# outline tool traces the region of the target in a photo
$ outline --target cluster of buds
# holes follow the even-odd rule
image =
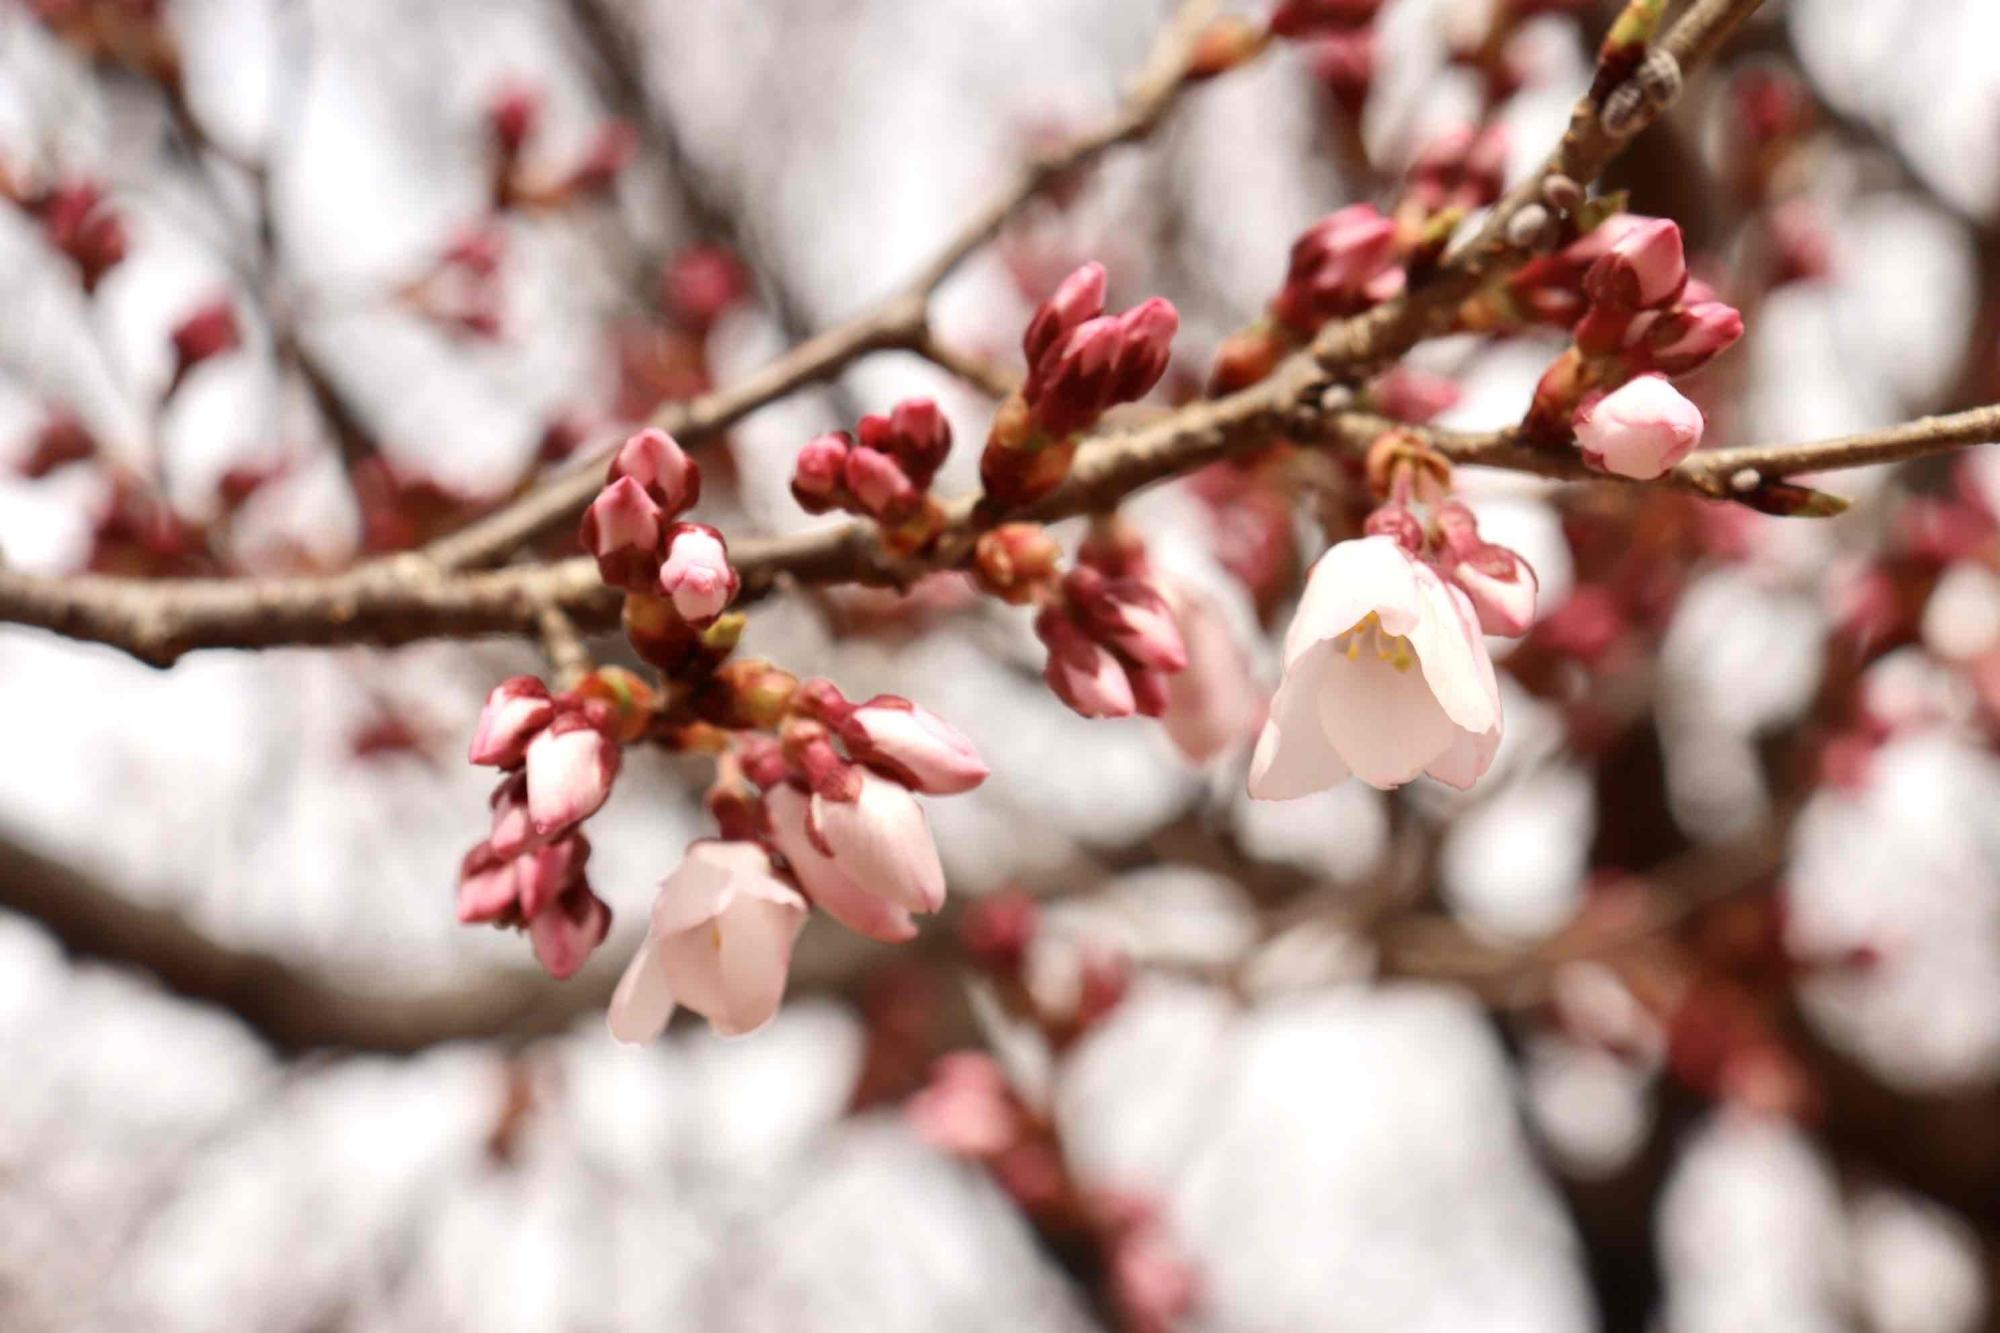
[[[1700,442],[1701,414],[1666,381],[1698,369],[1739,339],[1743,328],[1740,314],[1687,272],[1678,225],[1668,220],[1632,218],[1605,224],[1614,231],[1581,275],[1582,314],[1574,329],[1574,342],[1543,375],[1522,428],[1528,438],[1551,443],[1575,429],[1591,462],[1619,475],[1645,480],[1663,474]]]
[[[894,550],[917,551],[935,535],[943,519],[942,509],[929,491],[936,474],[949,452],[952,441],[951,425],[932,399],[909,399],[898,404],[889,414],[862,416],[854,433],[836,432],[817,436],[800,450],[790,488],[801,507],[814,514],[840,510],[875,519]]]
[[[503,292],[500,276],[506,249],[506,232],[490,218],[462,228],[437,255],[427,270],[400,288],[397,297],[413,311],[448,331],[478,339],[497,339],[503,331]]]
[[[749,1032],[769,1021],[782,1000],[793,940],[813,905],[855,932],[893,944],[915,936],[914,915],[935,912],[944,904],[946,880],[918,795],[955,795],[979,786],[988,771],[970,742],[936,715],[897,696],[880,696],[856,705],[825,680],[801,682],[763,663],[741,663],[717,677],[733,701],[717,713],[742,733],[722,745],[719,776],[708,802],[723,839],[693,844],[680,867],[661,884],[647,938],[629,967],[610,1008],[610,1029],[619,1040],[641,1043],[659,1035],[677,1004],[701,1013],[724,1036]]]
[[[596,559],[603,581],[639,598],[664,599],[683,623],[697,630],[713,625],[737,593],[741,580],[729,563],[723,537],[708,525],[676,521],[676,516],[699,501],[700,469],[669,434],[649,427],[631,436],[615,454],[607,472],[607,483],[585,512],[580,533],[581,545]]]
[[[1003,510],[1030,504],[1053,492],[1067,476],[1080,436],[1114,405],[1136,401],[1148,393],[1164,374],[1180,318],[1172,304],[1157,296],[1119,315],[1105,315],[1106,273],[1093,261],[1072,272],[1036,311],[1022,339],[1029,371],[1025,384],[999,409],[980,463],[986,505]]]
[[[1165,716],[1170,700],[1169,678],[1189,666],[1188,650],[1172,608],[1151,577],[1138,535],[1112,519],[1097,522],[1068,574],[1041,587],[1035,632],[1049,651],[1043,679],[1065,704],[1084,717]]]
[[[511,207],[550,209],[607,193],[638,147],[637,132],[623,120],[607,119],[596,128],[581,154],[562,169],[539,169],[528,164],[528,148],[543,120],[544,102],[540,88],[527,84],[513,84],[501,89],[488,104],[486,116],[488,135],[493,152],[490,198],[496,210]]]
[[[1227,338],[1219,348],[1210,378],[1210,393],[1221,394],[1244,388],[1268,376],[1282,357],[1303,344],[1328,320],[1360,312],[1401,292],[1405,278],[1397,225],[1370,204],[1355,204],[1332,213],[1303,232],[1291,248],[1285,281],[1271,302],[1266,317]]]
[[[93,293],[105,275],[126,257],[129,236],[121,215],[107,203],[102,186],[84,177],[57,180],[41,188],[13,178],[0,168],[0,196],[8,199],[39,224],[48,244],[74,264],[85,293]]]
[[[611,910],[592,892],[585,872],[590,848],[579,826],[605,803],[622,762],[622,743],[634,739],[650,713],[646,688],[627,674],[606,669],[567,692],[554,696],[541,680],[523,675],[500,683],[488,697],[468,752],[472,763],[501,769],[505,775],[493,794],[490,835],[467,854],[460,868],[456,905],[460,921],[526,929],[541,965],[558,980],[573,975],[606,936]]]

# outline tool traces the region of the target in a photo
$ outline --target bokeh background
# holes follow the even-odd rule
[[[899,1108],[934,1050],[988,1042],[1046,1101],[1081,1174],[1158,1198],[1200,1289],[1190,1329],[1966,1331],[1990,1326],[2000,1233],[2000,766],[1994,759],[2000,458],[1833,480],[1860,503],[1837,523],[1730,517],[1730,542],[1657,537],[1706,520],[1499,474],[1466,480],[1486,531],[1535,563],[1547,618],[1603,578],[1605,534],[1625,532],[1675,574],[1657,620],[1580,672],[1531,638],[1505,677],[1507,740],[1476,791],[1344,789],[1283,806],[1244,799],[1240,756],[1193,770],[1148,722],[1082,722],[1048,696],[1018,617],[820,593],[760,605],[748,646],[798,670],[917,697],[971,733],[996,771],[983,790],[930,809],[957,898],[1021,888],[1045,899],[1052,985],[1087,940],[1135,960],[1131,994],[1056,1068],[970,1000],[949,920],[904,950],[869,949],[816,921],[778,1022],[736,1043],[679,1025],[657,1049],[615,1047],[600,1012],[660,877],[703,826],[693,768],[637,756],[594,829],[594,883],[619,914],[612,942],[572,983],[548,982],[513,937],[453,924],[452,873],[482,824],[487,777],[461,761],[477,702],[495,679],[540,667],[531,643],[194,655],[168,672],[23,629],[0,632],[0,1322],[6,1329],[1055,1329],[1096,1327],[1102,1314],[988,1173],[930,1147]],[[1023,151],[1110,107],[1166,13],[1130,0],[167,0],[185,95],[81,57],[23,0],[0,9],[0,165],[99,180],[130,231],[129,252],[90,296],[24,213],[0,207],[0,459],[23,460],[56,402],[249,570],[327,568],[499,496],[558,435],[747,371],[903,281]],[[1613,174],[1639,210],[1676,216],[1711,271],[1740,277],[1760,219],[1706,169],[1730,134],[1730,74],[1793,76],[1813,110],[1788,194],[1826,242],[1821,272],[1742,295],[1750,332],[1707,385],[1713,443],[1813,438],[1995,399],[2000,287],[2000,10],[1982,0],[1774,0]],[[1420,143],[1478,109],[1470,77],[1447,57],[1484,0],[1389,0],[1366,111],[1351,126],[1293,49],[1196,93],[1151,144],[1110,157],[1065,207],[1034,210],[943,291],[938,326],[955,343],[1005,359],[1036,295],[1082,258],[1107,262],[1116,306],[1161,291],[1182,309],[1187,374],[1275,288],[1290,238],[1333,206],[1380,195]],[[910,394],[934,394],[977,441],[988,402],[914,356],[882,354],[741,424],[718,522],[733,533],[806,527],[785,486],[800,442]],[[632,159],[600,199],[506,219],[498,275],[469,278],[437,258],[488,206],[488,105],[524,84],[546,99],[533,152],[571,162],[617,117],[637,131]],[[0,538],[10,565],[56,571],[92,560],[114,481],[98,466],[0,480]],[[1606,17],[1586,4],[1530,23],[1517,40],[1528,83],[1503,113],[1523,172],[1559,134]],[[1217,564],[1212,513],[1172,486],[1134,504],[1159,563],[1218,598],[1268,681],[1276,659],[1256,606]],[[1513,422],[1556,344],[1452,341],[1416,358],[1463,386],[1448,424]],[[754,292],[693,343],[660,314],[661,263],[710,242],[740,257]],[[236,301],[245,342],[160,405],[175,321],[219,291]],[[1857,638],[1856,588],[1885,567],[1906,576],[1895,629]],[[1614,967],[1593,952],[1631,911],[1670,914]],[[1988,514],[1984,539],[1924,545],[1924,527]],[[276,473],[239,505],[221,497],[246,468]],[[973,449],[960,448],[941,490],[971,485]],[[389,489],[355,500],[358,455]]]

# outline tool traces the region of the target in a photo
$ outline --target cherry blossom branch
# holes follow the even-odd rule
[[[1708,58],[1733,29],[1758,7],[1760,0],[1697,0],[1659,43],[1655,58],[1601,98],[1594,86],[1574,106],[1566,133],[1549,157],[1497,203],[1475,235],[1455,248],[1436,272],[1403,295],[1320,330],[1310,349],[1313,359],[1336,380],[1352,384],[1400,356],[1424,339],[1450,330],[1461,306],[1491,276],[1531,258],[1543,227],[1531,226],[1530,210],[1544,210],[1550,182],[1561,178],[1581,185],[1597,178],[1613,158],[1677,99],[1684,73]]]
[[[870,352],[902,349],[933,355],[928,313],[931,295],[1041,191],[1117,146],[1146,138],[1163,120],[1189,82],[1197,38],[1216,8],[1214,0],[1184,0],[1119,108],[1104,121],[1039,154],[974,212],[904,287],[861,315],[797,346],[737,386],[663,407],[649,423],[685,440],[712,435],[795,390],[837,375],[848,363]],[[601,457],[569,466],[509,505],[430,545],[423,553],[441,569],[462,569],[492,564],[541,535],[574,521],[603,481]]]
[[[496,570],[444,574],[420,557],[406,554],[319,578],[153,580],[91,575],[48,576],[0,570],[0,623],[25,624],[116,647],[160,666],[191,650],[368,643],[390,645],[437,637],[540,634],[545,610],[558,608],[586,632],[615,626],[621,594],[602,585],[593,561],[583,558]],[[1294,362],[1250,390],[1182,408],[1146,427],[1098,440],[1080,453],[1069,481],[1048,499],[1012,517],[1051,520],[1107,509],[1143,487],[1282,436],[1359,450],[1399,423],[1365,412],[1297,406],[1300,382],[1314,374],[1309,364]],[[1713,499],[1735,499],[1764,482],[1797,475],[1925,457],[1977,443],[2000,442],[2000,404],[1871,432],[1809,443],[1719,450],[1698,454],[1657,482],[1630,482],[1593,470],[1570,448],[1525,447],[1511,430],[1482,433],[1415,428],[1424,439],[1453,461],[1566,479],[1663,486]],[[975,496],[950,504],[939,541],[924,557],[898,557],[883,550],[870,523],[851,522],[784,537],[746,540],[732,546],[732,559],[743,580],[742,601],[755,600],[781,583],[901,586],[964,561],[976,536],[995,520],[977,514]]]

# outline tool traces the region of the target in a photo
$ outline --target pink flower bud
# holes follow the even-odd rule
[[[834,800],[816,792],[809,800],[806,831],[848,878],[910,912],[936,912],[943,904],[946,889],[941,864],[922,810],[907,787],[862,768],[860,786],[853,800]]]
[[[1025,332],[1023,346],[1027,363],[1032,371],[1074,327],[1103,314],[1107,279],[1103,265],[1093,261],[1081,266],[1066,277],[1051,296],[1037,309]]]
[[[503,156],[510,158],[517,156],[533,133],[540,119],[543,102],[540,88],[518,81],[500,89],[489,104],[487,114],[489,129],[496,145]]]
[[[1370,204],[1355,204],[1337,211],[1304,232],[1292,246],[1285,283],[1272,306],[1274,317],[1297,332],[1311,332],[1331,318],[1355,312],[1368,304],[1368,286],[1394,263],[1397,245],[1395,224]]]
[[[1440,507],[1436,515],[1447,576],[1464,592],[1474,609],[1483,633],[1516,637],[1533,625],[1539,582],[1533,570],[1517,552],[1481,539],[1474,514],[1463,505],[1452,501]]]
[[[589,817],[605,803],[621,764],[621,748],[581,710],[562,712],[529,742],[525,756],[530,821],[538,834],[546,836]]]
[[[475,764],[511,768],[523,761],[528,744],[555,716],[555,707],[545,683],[533,676],[519,676],[503,681],[491,691],[482,710],[469,751],[469,761]]]
[[[893,523],[908,517],[921,504],[922,494],[905,474],[897,461],[888,454],[863,445],[857,445],[848,452],[844,461],[843,478],[846,487],[856,498],[865,513],[880,520]]]
[[[1593,467],[1629,478],[1648,481],[1665,473],[1687,456],[1700,442],[1704,424],[1700,410],[1672,387],[1661,375],[1642,375],[1577,412],[1573,425],[1585,458]]]
[[[713,622],[728,605],[740,588],[740,578],[728,562],[725,543],[718,531],[705,525],[680,523],[670,529],[665,560],[659,568],[658,578],[661,591],[672,600],[676,610],[690,625],[701,627]]]
[[[1127,678],[1132,690],[1135,712],[1140,715],[1152,718],[1164,718],[1171,703],[1171,674],[1162,671],[1137,665],[1127,665]]]
[[[573,886],[581,882],[590,853],[589,841],[579,833],[572,832],[548,843],[525,851],[516,857],[515,867],[521,912],[524,917],[532,919],[554,904]]]
[[[555,902],[530,920],[528,929],[534,954],[545,970],[556,980],[566,980],[580,969],[608,933],[611,922],[611,909],[583,883],[574,885]]]
[[[904,1110],[915,1133],[940,1151],[965,1158],[982,1159],[996,1156],[1019,1140],[1025,1128],[1025,1119],[997,1062],[984,1052],[963,1051],[946,1054],[935,1062],[928,1085],[910,1098]]]
[[[1444,376],[1400,365],[1378,378],[1370,390],[1375,406],[1385,415],[1404,422],[1424,423],[1457,405],[1462,395],[1457,382]]]
[[[673,437],[660,429],[648,427],[629,437],[614,456],[607,473],[607,483],[615,483],[620,477],[629,477],[640,485],[669,518],[699,503],[701,488],[700,468]]]
[[[893,695],[880,695],[852,710],[839,725],[838,734],[851,755],[858,761],[884,771],[909,788],[930,795],[958,794],[976,788],[990,773],[970,741],[936,714]]]
[[[1617,310],[1648,309],[1668,304],[1680,294],[1688,279],[1679,225],[1669,219],[1643,218],[1619,234],[1609,248],[1592,265],[1584,277],[1584,290],[1594,304]]]
[[[1060,608],[1051,605],[1038,614],[1034,630],[1050,651],[1043,678],[1069,708],[1086,718],[1129,717],[1138,710],[1132,687],[1124,666],[1111,651],[1091,637]]]
[[[768,788],[765,805],[771,821],[772,839],[812,902],[849,930],[888,943],[906,942],[918,932],[909,909],[883,895],[879,885],[857,881],[842,864],[816,845],[810,829],[810,798],[796,786],[781,784]]]
[[[950,424],[933,400],[909,399],[898,404],[888,416],[872,415],[863,417],[858,426],[857,437],[860,445],[886,453],[893,457],[918,491],[927,490],[949,452],[952,440]]]
[[[596,559],[601,577],[609,585],[635,591],[645,590],[657,575],[662,533],[662,514],[658,506],[634,477],[620,476],[604,488],[585,511],[580,534],[581,545]]]
[[[456,895],[456,914],[460,924],[477,924],[506,921],[517,912],[516,870],[513,858],[498,854],[489,845],[482,843],[467,853],[461,864]]]
[[[815,437],[802,447],[797,457],[791,488],[796,501],[809,513],[824,513],[839,507],[845,494],[845,466],[852,443],[844,433],[832,432]]]
[[[1740,339],[1744,329],[1740,312],[1718,299],[1687,302],[1678,308],[1662,313],[1645,329],[1635,348],[1628,352],[1628,358],[1639,366],[1670,376],[1684,375],[1702,366]]]
[[[1063,583],[1081,622],[1094,638],[1107,643],[1141,666],[1169,673],[1181,670],[1187,663],[1186,650],[1172,612],[1163,597],[1148,584],[1135,578],[1106,579],[1091,568],[1078,566]]]
[[[1170,361],[1172,341],[1179,328],[1179,315],[1172,303],[1161,297],[1153,297],[1118,317],[1121,340],[1114,357],[1112,376],[1108,389],[1111,403],[1134,402],[1145,396],[1161,379]]]
[[[662,301],[666,309],[691,329],[705,333],[732,306],[743,299],[749,289],[749,278],[741,261],[728,249],[717,244],[694,245],[677,253],[667,267],[662,283]]]
[[[240,345],[240,333],[233,305],[227,296],[218,296],[198,307],[174,327],[171,336],[175,357],[175,383],[197,365],[233,350]]]

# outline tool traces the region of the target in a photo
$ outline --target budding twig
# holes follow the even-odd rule
[[[667,404],[648,422],[686,440],[714,434],[771,402],[837,374],[852,360],[874,351],[902,349],[923,351],[928,344],[928,299],[960,266],[1049,184],[1095,160],[1115,146],[1144,139],[1161,122],[1189,81],[1190,60],[1199,34],[1216,7],[1213,0],[1184,0],[1122,104],[1109,118],[1036,157],[964,223],[902,289],[851,321],[803,342],[738,385],[685,402]],[[574,521],[602,483],[602,458],[598,457],[567,467],[505,507],[430,545],[423,553],[441,569],[465,569],[491,564],[545,533]]]

